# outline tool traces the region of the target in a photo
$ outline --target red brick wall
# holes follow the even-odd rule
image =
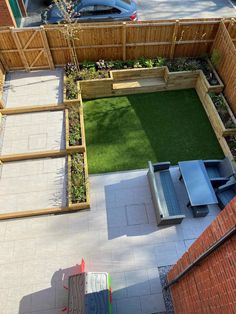
[[[15,20],[11,10],[10,5],[8,0],[0,0],[0,26],[16,26]]]
[[[171,287],[171,293],[176,313],[186,314],[197,313],[201,314],[206,313],[214,313],[231,314],[236,313],[236,235],[226,242],[204,260],[200,265],[195,267],[188,273],[177,283]],[[236,196],[232,201],[216,218],[211,224],[192,245],[189,249],[172,268],[168,274],[168,281],[172,280],[203,252],[232,228],[236,225]]]

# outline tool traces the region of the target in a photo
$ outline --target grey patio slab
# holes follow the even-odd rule
[[[5,163],[2,165],[0,181],[0,213],[8,213],[20,211],[66,206],[66,160],[63,156],[62,158],[49,158],[33,160],[21,161]]]
[[[6,79],[4,87],[4,92],[3,97],[6,108],[14,108],[26,106],[38,106],[52,104],[58,104],[63,102],[63,69],[59,68],[53,70],[44,70],[28,72],[22,71],[12,72],[8,73]]]
[[[0,221],[0,244],[3,249],[0,258],[0,280],[5,283],[0,289],[0,298],[6,310],[4,314],[47,313],[60,313],[61,308],[66,305],[67,291],[62,287],[67,284],[68,275],[76,271],[76,266],[84,257],[87,271],[107,271],[111,273],[114,297],[113,302],[113,312],[118,314],[133,313],[149,314],[164,311],[162,293],[158,269],[158,265],[167,265],[176,261],[185,250],[207,226],[221,210],[214,208],[207,217],[199,218],[193,218],[191,211],[185,207],[187,196],[184,186],[178,179],[179,173],[176,167],[172,171],[178,198],[184,203],[183,211],[189,214],[178,227],[157,227],[154,217],[151,213],[154,209],[149,199],[148,183],[146,179],[147,170],[130,171],[100,175],[90,175],[92,206],[90,211],[79,212],[56,216],[46,216],[21,220]],[[42,164],[40,160],[30,168],[25,166],[18,167],[13,164],[10,172],[3,168],[2,177],[6,178],[7,172],[10,177],[25,173],[30,178],[32,173],[35,178],[43,171],[49,174],[56,169],[64,169],[49,163]],[[149,213],[147,221],[140,221],[138,225],[128,225],[125,210],[131,204],[145,206]],[[127,192],[120,203],[116,195],[121,195],[123,191],[129,191],[133,196],[133,203]],[[139,196],[139,202],[135,199],[135,195],[141,188],[146,192]],[[121,212],[116,216],[118,223],[111,218],[117,211]]]
[[[4,116],[2,128],[0,135],[1,151],[1,155],[27,153],[50,150],[61,150],[65,148],[64,121],[64,111],[48,111],[43,112],[29,113],[21,114]]]

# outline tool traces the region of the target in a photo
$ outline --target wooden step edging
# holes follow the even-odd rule
[[[1,113],[4,115],[10,115],[17,114],[30,113],[46,111],[56,111],[63,110],[65,109],[65,105],[63,103],[61,104],[53,104],[38,106],[24,106],[20,107],[8,108],[0,109],[0,113]]]

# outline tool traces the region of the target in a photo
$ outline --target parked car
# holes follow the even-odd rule
[[[133,21],[137,20],[137,10],[136,3],[132,0],[80,0],[78,1],[72,1],[73,10],[72,8],[71,18],[75,21],[80,22],[86,22],[115,21]],[[41,16],[43,24],[47,24],[64,23],[65,21],[63,15],[56,4],[52,4],[51,6],[42,12]]]

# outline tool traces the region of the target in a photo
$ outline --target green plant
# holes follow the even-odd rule
[[[133,65],[134,68],[142,68],[142,65],[138,62],[140,61],[135,61]]]
[[[228,128],[235,128],[235,125],[231,117],[229,117],[229,118],[225,123],[225,127]]]
[[[78,153],[72,155],[71,160],[71,192],[70,190],[72,204],[73,203],[77,203],[84,202],[86,201],[86,180],[84,168],[84,164],[83,155]]]
[[[72,99],[76,99],[78,96],[78,90],[77,83],[75,79],[72,75],[69,75],[67,78],[65,86],[66,88],[66,98],[70,100]]]
[[[153,60],[151,59],[146,59],[144,63],[145,65],[145,67],[150,68],[152,68],[154,64]]]
[[[116,60],[112,63],[114,63],[114,68],[117,69],[122,69],[124,65],[124,62],[120,60]]]
[[[93,62],[87,61],[83,61],[81,65],[82,69],[86,69],[95,68],[95,63]]]
[[[78,73],[76,65],[72,63],[67,63],[64,68],[65,73],[67,77],[71,76],[76,77],[77,73]]]
[[[113,69],[115,66],[114,62],[112,61],[107,61],[106,64],[106,68],[109,70]]]
[[[209,93],[210,96],[214,104],[216,105],[217,109],[221,110],[222,111],[227,111],[227,108],[223,98],[221,94],[218,95],[214,93]]]
[[[157,57],[159,58],[154,59],[154,67],[157,67],[166,65],[166,59],[161,57]]]
[[[134,66],[135,61],[133,60],[128,60],[125,62],[128,68],[133,68]]]
[[[210,59],[213,65],[216,66],[220,63],[221,59],[221,54],[219,50],[217,49],[213,49],[212,54]]]
[[[80,110],[79,106],[72,106],[69,110],[69,141],[70,145],[74,146],[75,145],[81,145],[81,136],[80,117]]]

